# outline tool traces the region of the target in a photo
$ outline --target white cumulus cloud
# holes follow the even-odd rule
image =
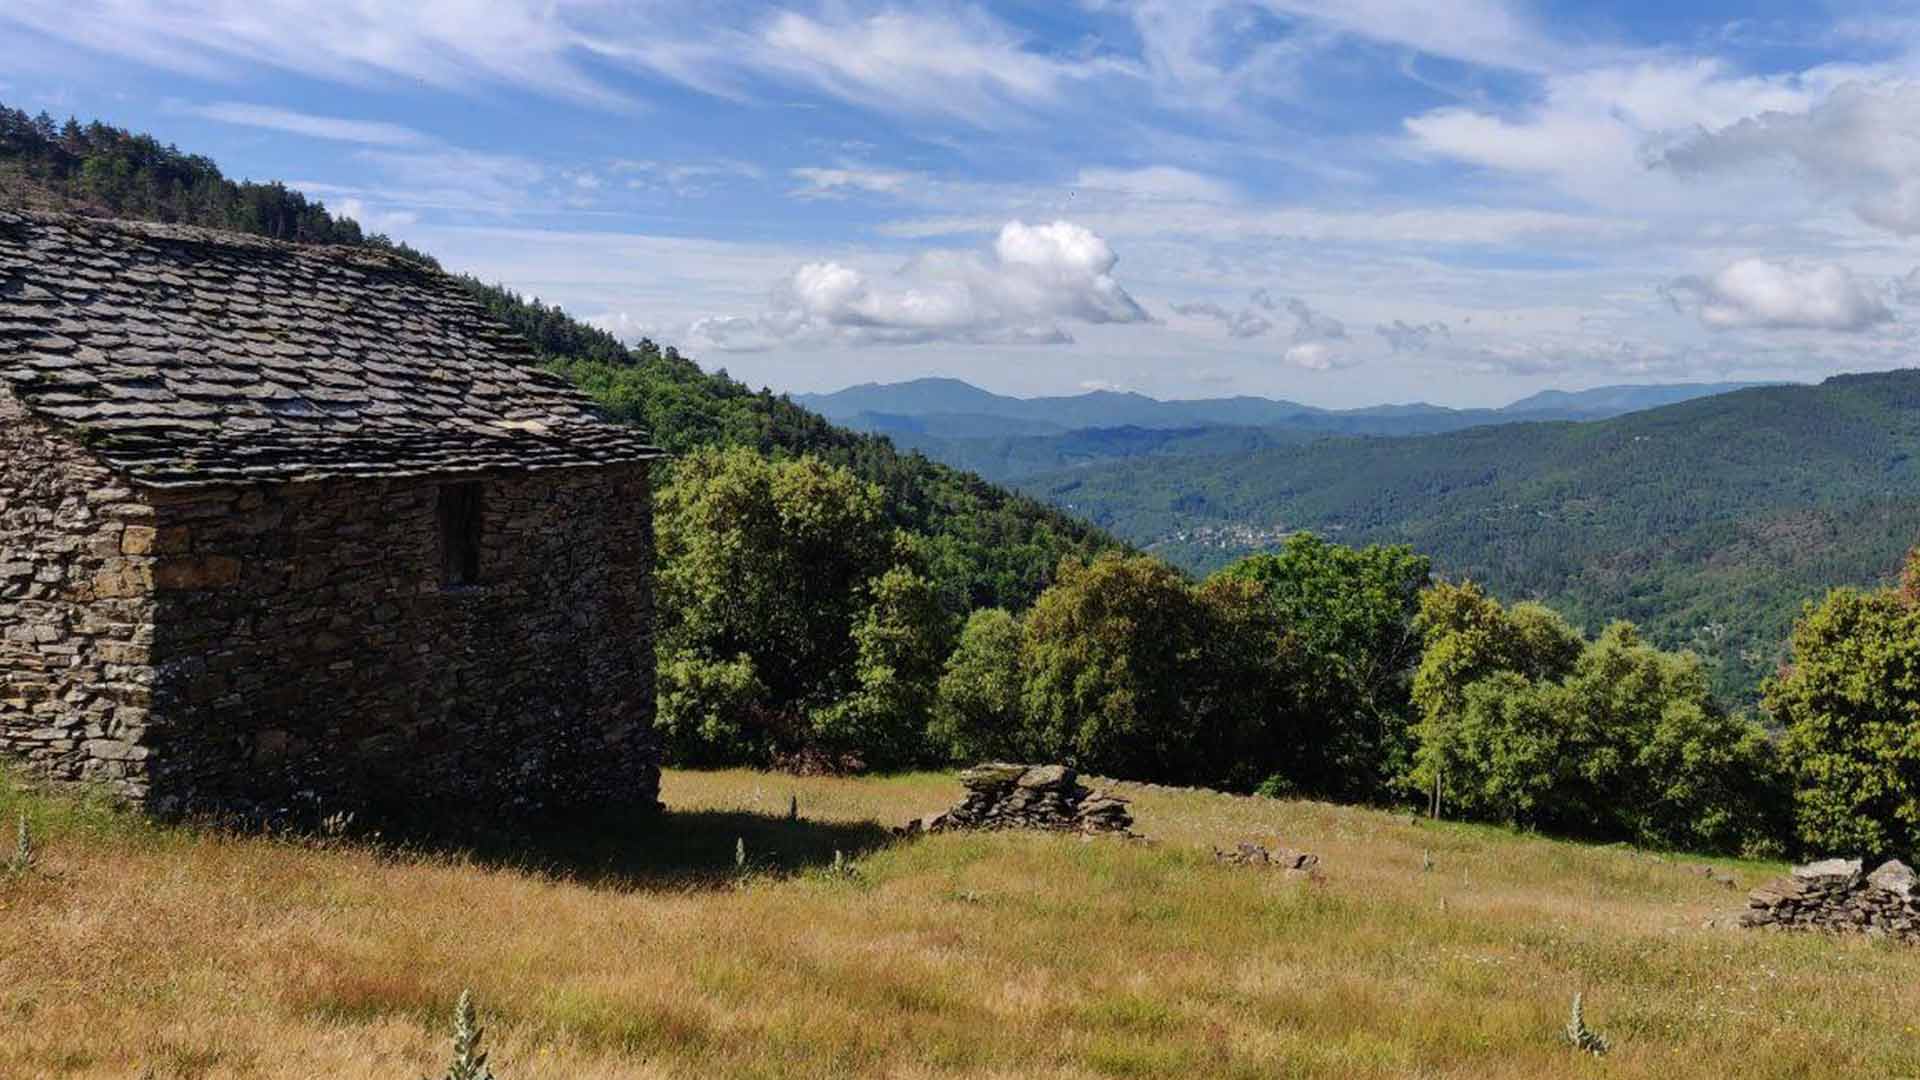
[[[1920,82],[1894,80],[1874,83],[1850,82],[1835,88],[1821,103],[1803,111],[1767,110],[1714,130],[1704,130],[1667,148],[1657,160],[1680,173],[1695,174],[1788,164],[1822,189],[1851,197],[1853,210],[1863,221],[1905,237],[1920,234]]]
[[[1733,262],[1710,276],[1686,276],[1668,283],[1665,293],[1677,309],[1694,313],[1704,326],[1716,330],[1744,328],[1809,329],[1849,332],[1864,330],[1894,318],[1883,300],[1863,286],[1845,267],[1835,264],[1796,265],[1749,257]]]
[[[689,333],[707,346],[726,351],[760,350],[780,342],[858,345],[894,345],[945,342],[980,344],[1065,344],[1074,339],[1059,323],[1119,324],[1151,322],[1151,317],[1111,274],[1119,258],[1101,237],[1074,223],[1027,224],[1015,221],[1003,225],[990,252],[933,251],[914,258],[893,275],[877,279],[837,261],[810,262],[798,268],[776,287],[768,310],[756,316],[731,315],[697,320]]]

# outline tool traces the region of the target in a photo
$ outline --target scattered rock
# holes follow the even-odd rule
[[[897,835],[967,830],[1030,829],[1133,835],[1129,800],[1106,791],[1092,791],[1079,783],[1077,773],[1067,766],[988,763],[963,771],[958,778],[969,794],[960,803],[946,812],[917,819],[895,830]]]
[[[1231,852],[1214,847],[1213,852],[1216,861],[1225,864],[1252,866],[1267,866],[1283,870],[1289,873],[1310,876],[1317,872],[1319,857],[1314,854],[1282,847],[1271,849],[1256,843],[1241,842]]]
[[[1892,859],[1865,876],[1861,860],[1829,859],[1793,868],[1791,873],[1750,892],[1747,910],[1740,919],[1742,926],[1806,930],[1819,929],[1884,936],[1901,941],[1920,942],[1920,896],[1915,896],[1916,874],[1908,865]]]
[[[1683,868],[1689,872],[1698,874],[1729,889],[1735,888],[1738,882],[1731,874],[1723,874],[1710,865],[1689,865]]]

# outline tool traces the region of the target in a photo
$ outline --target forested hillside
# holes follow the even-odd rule
[[[1775,664],[1795,614],[1835,583],[1872,583],[1892,576],[1920,518],[1920,371],[1838,377],[1821,385],[1749,389],[1593,423],[1516,424],[1410,439],[1345,439],[1224,456],[1159,457],[1061,472],[1027,480],[1023,487],[1196,571],[1223,565],[1246,551],[1246,537],[1307,528],[1346,543],[1401,542],[1434,557],[1437,573],[1483,581],[1503,596],[1541,599],[1591,628],[1617,617],[1637,621],[1662,645],[1692,647],[1710,660],[1717,689],[1743,700]]]
[[[644,342],[634,349],[553,307],[466,276],[462,280],[495,314],[524,333],[546,361],[573,378],[618,416],[644,425],[664,447],[677,453],[708,445],[744,445],[764,453],[816,455],[880,486],[889,522],[923,537],[921,554],[947,607],[958,614],[979,606],[1025,607],[1044,587],[1065,555],[1085,555],[1118,546],[1111,538],[1047,506],[916,454],[898,452],[885,437],[848,431],[766,389],[756,392],[721,372],[709,373],[675,350]],[[0,105],[0,200],[10,205],[79,211],[224,228],[292,241],[378,246],[437,267],[432,256],[363,229],[279,183],[235,182],[209,159],[103,123],[60,122]]]
[[[1524,421],[1594,420],[1750,387],[1751,383],[1685,384],[1604,387],[1575,392],[1546,391],[1497,409],[1452,409],[1421,403],[1334,410],[1257,397],[1161,401],[1138,394],[1100,391],[1065,397],[1017,398],[993,394],[955,379],[928,378],[893,384],[865,384],[829,394],[799,395],[799,402],[855,430],[887,435],[895,444],[1000,483],[1011,483],[1035,474],[1130,458],[1242,454],[1261,449],[1299,445],[1330,436],[1406,436],[1435,434]]]

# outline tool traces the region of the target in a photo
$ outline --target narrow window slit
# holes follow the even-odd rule
[[[482,516],[483,511],[481,485],[476,483],[442,485],[439,492],[438,513],[444,562],[443,586],[450,588],[477,584],[479,580]]]

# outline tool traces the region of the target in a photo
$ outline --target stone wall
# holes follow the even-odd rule
[[[1097,793],[1080,784],[1076,771],[1066,766],[986,763],[962,771],[958,779],[968,793],[962,802],[945,812],[915,820],[895,830],[900,835],[967,830],[1031,829],[1129,834],[1133,821],[1127,799],[1102,791]]]
[[[389,817],[424,799],[436,811],[518,812],[608,802],[653,805],[658,797],[658,756],[653,742],[652,523],[646,464],[465,477],[351,480],[153,493],[154,705],[152,808],[162,813],[215,809],[300,816],[348,811]],[[449,585],[441,522],[442,486],[463,479],[480,487],[479,574],[474,584]]]
[[[1887,861],[1868,875],[1861,860],[1833,859],[1794,867],[1790,874],[1751,892],[1742,926],[1882,934],[1909,942],[1920,941],[1920,885],[1913,870],[1897,860]]]
[[[99,782],[120,795],[137,800],[146,793],[146,730],[152,683],[151,510],[82,447],[53,435],[0,384],[0,754],[23,765],[29,779]]]

